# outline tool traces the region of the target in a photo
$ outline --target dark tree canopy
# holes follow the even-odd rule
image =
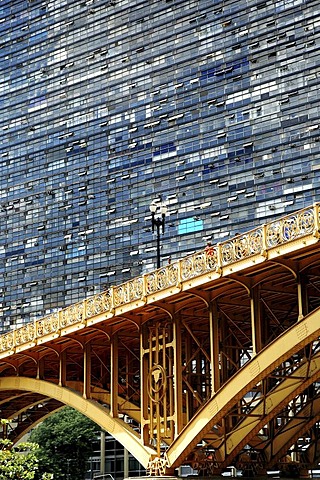
[[[32,442],[39,444],[39,473],[46,472],[54,473],[54,480],[83,480],[87,465],[87,461],[93,452],[93,445],[96,439],[100,429],[95,423],[77,411],[69,407],[65,407],[61,410],[51,415],[33,431],[30,438]]]

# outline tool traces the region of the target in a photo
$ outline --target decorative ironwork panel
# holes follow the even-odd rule
[[[15,345],[14,333],[13,332],[9,332],[0,336],[0,351],[4,351],[12,349]]]
[[[88,298],[85,300],[86,306],[86,314],[88,317],[92,317],[99,314],[107,312],[111,310],[111,298],[110,291],[108,290]]]
[[[58,313],[54,313],[54,314],[48,316],[41,319],[36,322],[36,335],[41,337],[51,333],[57,332],[59,328],[59,317]]]
[[[218,262],[218,247],[212,246],[202,251],[187,257],[181,260],[181,274],[182,280],[185,280],[199,276],[217,268]]]
[[[82,302],[80,303],[74,304],[67,308],[62,310],[60,313],[60,324],[61,328],[63,328],[82,321],[83,317],[84,306]]]
[[[313,232],[315,225],[314,211],[311,207],[282,218],[274,222],[267,224],[266,229],[266,243],[267,247],[273,247],[296,239]]]

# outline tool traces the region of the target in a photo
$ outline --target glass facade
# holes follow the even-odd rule
[[[320,179],[319,84],[320,66],[319,41],[320,35],[319,2],[315,0],[141,0],[2,0],[0,4],[0,112],[0,151],[1,173],[0,197],[1,327],[3,331],[80,300],[107,287],[156,267],[156,242],[151,230],[150,202],[156,200],[167,202],[169,214],[161,244],[162,263],[204,247],[206,240],[217,242],[261,224],[264,220],[311,204],[316,200]]]
[[[146,471],[132,455],[127,451],[125,451],[123,446],[110,435],[106,434],[105,437],[105,444],[104,448],[105,452],[104,465],[103,470],[105,474],[101,474],[101,453],[100,449],[101,445],[99,439],[94,446],[95,450],[94,454],[90,459],[88,463],[88,469],[85,476],[85,480],[92,480],[96,478],[99,480],[122,480],[128,477],[146,477]]]

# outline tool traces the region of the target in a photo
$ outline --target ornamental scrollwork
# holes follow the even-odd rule
[[[243,235],[235,238],[233,241],[235,256],[235,260],[241,260],[248,257],[250,255],[250,251],[248,245],[248,237],[247,235]]]
[[[104,292],[100,293],[88,298],[85,300],[86,304],[86,315],[90,317],[92,317],[101,313],[103,313],[111,309],[111,298],[109,290]]]
[[[230,263],[233,263],[235,258],[234,256],[234,252],[233,245],[231,241],[222,244],[222,261],[223,265],[226,265]]]
[[[159,269],[156,276],[157,278],[157,290],[163,290],[168,287],[168,278],[166,269],[165,267],[160,269]]]
[[[212,249],[208,252],[209,251],[205,251],[205,262],[206,270],[214,270],[217,268],[218,264],[218,250],[216,247],[212,247]]]
[[[8,350],[14,347],[15,345],[14,337],[14,333],[12,332],[11,332],[1,335],[2,342],[2,346],[3,350],[2,351]]]
[[[122,285],[114,287],[113,291],[114,293],[113,298],[114,302],[114,306],[117,307],[122,305],[128,302],[128,295],[127,288],[127,284],[122,284]]]
[[[56,312],[35,322],[35,336],[38,337],[44,336],[58,331],[59,327],[59,319],[58,312]]]
[[[187,279],[192,278],[193,274],[193,262],[191,257],[190,256],[181,260],[181,272],[182,280],[186,280]]]
[[[157,290],[157,286],[156,273],[154,272],[151,273],[146,275],[146,293],[148,294],[155,293]]]
[[[312,208],[308,208],[287,216],[281,219],[266,225],[266,244],[269,248],[286,243],[313,232],[315,224],[314,212]]]
[[[319,203],[312,207],[308,207],[245,233],[217,245],[211,245],[200,251],[169,264],[157,270],[134,278],[118,286],[113,287],[43,318],[0,336],[0,351],[3,352],[50,334],[60,332],[61,329],[83,322],[88,318],[105,313],[114,314],[114,309],[177,285],[184,281],[198,277],[209,272],[221,272],[221,267],[237,262],[255,255],[262,254],[267,258],[266,251],[308,235],[319,234],[320,214]]]
[[[133,301],[138,299],[142,297],[143,295],[143,281],[142,277],[138,277],[131,280],[128,282],[129,296],[129,301]]]
[[[61,311],[60,324],[62,328],[69,326],[82,321],[83,315],[83,303],[81,302],[76,304],[75,304],[68,307],[62,310]]]
[[[147,467],[146,471],[148,476],[163,476],[166,474],[166,470],[168,466],[169,466],[168,461],[166,454],[163,455],[165,456],[161,457],[156,456],[156,457],[152,456],[149,461]]]
[[[266,241],[267,247],[273,247],[279,245],[281,242],[281,226],[279,222],[275,222],[266,226]]]
[[[249,232],[248,237],[248,247],[250,254],[254,255],[259,253],[262,251],[263,247],[263,230],[260,228],[257,229],[251,232]]]
[[[171,264],[167,266],[168,284],[170,286],[176,285],[178,281],[178,265],[176,264]]]
[[[314,229],[315,225],[314,212],[312,209],[308,209],[298,214],[297,221],[299,228],[300,233],[301,235],[308,234],[312,233]]]

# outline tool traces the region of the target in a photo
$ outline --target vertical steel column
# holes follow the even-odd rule
[[[191,364],[190,360],[192,355],[191,340],[189,335],[184,335],[184,344],[185,366],[185,379],[188,383],[191,375]],[[186,389],[185,397],[186,419],[187,422],[192,418],[193,414],[193,396],[189,388]]]
[[[297,276],[298,301],[298,321],[302,320],[304,317],[308,312],[308,299],[306,285],[306,280],[304,276],[299,272]]]
[[[175,396],[175,392],[176,380],[174,371],[175,363],[175,359],[174,340],[172,337],[171,348],[168,348],[167,354],[168,358],[168,377],[167,381],[168,385],[168,407],[169,429],[167,432],[170,443],[174,440],[175,436],[175,426],[177,420],[175,416],[177,410],[176,409],[180,406],[182,409],[182,403],[178,406],[176,405]],[[178,387],[180,387],[182,392],[182,388],[181,381]],[[180,369],[181,367],[181,356],[180,358]],[[171,333],[174,335],[174,332]]]
[[[220,355],[219,356],[219,360],[220,366],[219,364],[220,372],[220,380],[221,384],[222,384],[228,380],[228,371],[227,350],[226,352],[227,344],[226,346],[227,330],[228,330],[227,323],[224,319],[223,314],[219,314],[221,315],[221,320],[219,326],[219,339],[220,343],[219,348]]]
[[[219,314],[216,300],[209,304],[209,318],[210,340],[210,345],[211,367],[211,397],[220,387],[220,379],[219,350]]]
[[[175,315],[173,321],[173,343],[174,347],[173,351],[174,357],[173,368],[174,390],[174,437],[176,438],[179,434],[183,427],[183,408],[182,385],[182,344],[181,327],[180,316]]]
[[[118,417],[118,393],[119,371],[118,346],[118,335],[117,333],[112,336],[111,341],[111,381],[110,410],[110,414],[114,417]]]
[[[133,375],[131,371],[130,373],[130,367],[129,354],[127,351],[125,354],[125,380],[126,390],[125,388],[126,396],[125,394],[126,399],[129,399],[131,394],[131,389],[133,382]]]
[[[129,476],[129,453],[127,449],[125,447],[124,450],[124,479],[128,478]]]
[[[174,437],[175,409],[174,377],[175,361],[174,347],[172,323],[164,321],[150,321],[142,327],[142,331],[140,336],[141,368],[141,431],[142,439],[144,444],[153,446],[157,451],[157,456],[160,456],[162,452],[161,447],[164,442],[172,441]]]
[[[91,398],[91,345],[92,344],[88,343],[84,346],[84,353],[83,351],[84,356],[83,361],[83,396],[86,400],[87,399]]]
[[[66,382],[66,352],[65,350],[61,352],[59,356],[59,386],[65,386]]]
[[[105,473],[105,431],[101,430],[100,439],[100,472],[103,476]]]
[[[260,285],[257,286],[250,289],[251,320],[252,341],[253,357],[261,350],[263,346],[262,337],[261,313],[260,300]]]
[[[150,420],[150,425],[152,434],[152,438],[154,434],[154,427],[156,430],[156,439],[157,453],[160,458],[161,452],[161,423],[160,400],[160,393],[157,387],[154,392],[152,396],[151,387],[150,389],[150,413],[151,411]],[[153,350],[153,339],[150,331],[149,346],[149,371],[151,372],[154,365],[157,366],[160,364],[159,361],[160,348],[159,339],[159,325],[160,324],[156,323],[155,336],[154,335],[155,343]],[[150,379],[150,386],[153,384],[152,379]],[[155,416],[154,413],[154,406],[155,408]],[[154,349],[154,355],[152,354]],[[153,423],[155,418],[155,424]]]
[[[141,402],[141,437],[144,445],[149,445],[149,431],[150,427],[149,423],[148,394],[148,376],[149,370],[148,359],[146,354],[147,350],[146,348],[147,338],[147,329],[145,325],[141,326],[140,339],[140,380]]]
[[[39,379],[44,379],[44,359],[42,358],[40,358],[37,363],[37,371],[36,378]]]

